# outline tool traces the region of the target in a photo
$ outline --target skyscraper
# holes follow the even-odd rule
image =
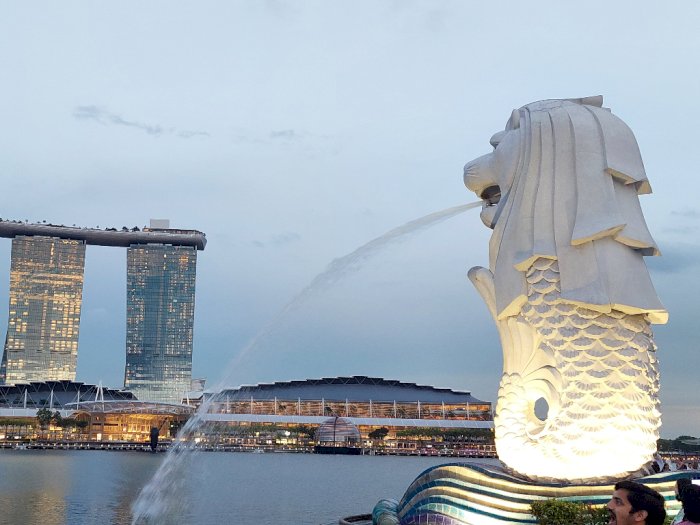
[[[44,236],[30,236],[18,235],[12,239],[8,327],[0,369],[0,384],[14,384],[21,382],[55,380],[75,380],[76,370],[85,256],[85,243],[81,240],[73,240]]]
[[[127,325],[125,387],[131,391],[141,400],[181,403],[184,393],[189,391],[191,378],[195,290],[196,260],[197,248],[193,246],[178,246],[163,244],[142,244],[130,246],[127,250]]]

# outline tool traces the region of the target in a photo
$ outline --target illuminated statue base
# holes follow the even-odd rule
[[[511,475],[502,468],[492,465],[453,463],[430,468],[421,474],[409,487],[400,502],[385,499],[379,502],[373,511],[373,525],[476,525],[537,524],[536,520],[530,513],[530,504],[536,500],[562,499],[596,505],[605,505],[610,500],[614,484],[574,484],[529,482]],[[700,478],[700,471],[683,470],[656,474],[636,479],[660,492],[666,500],[666,511],[673,516],[681,506],[674,496],[675,481],[682,477]]]

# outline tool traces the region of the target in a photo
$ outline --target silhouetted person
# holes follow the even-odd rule
[[[159,434],[159,429],[156,427],[152,427],[150,431],[150,447],[152,452],[156,452],[158,444]]]
[[[682,489],[681,495],[681,499],[683,506],[684,519],[678,525],[696,525],[700,524],[700,486],[691,484]]]
[[[642,484],[630,481],[620,481],[614,487],[614,493],[607,506],[610,517],[609,525],[663,525],[666,517],[666,512],[664,506],[664,498],[656,491]]]
[[[675,488],[675,495],[676,499],[682,503],[682,493],[684,489],[692,483],[690,478],[681,478],[676,481]],[[676,525],[684,520],[684,512],[682,507],[676,515],[671,525]]]

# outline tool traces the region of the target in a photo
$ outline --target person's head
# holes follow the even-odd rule
[[[609,525],[663,525],[666,515],[663,496],[654,490],[642,484],[630,481],[620,481],[614,487],[614,493],[607,506],[610,516]]]
[[[681,495],[684,513],[684,519],[694,523],[700,523],[700,486],[691,484],[683,488]]]
[[[682,493],[684,489],[692,484],[691,478],[680,478],[676,481],[675,488],[675,496],[678,501],[682,501]]]

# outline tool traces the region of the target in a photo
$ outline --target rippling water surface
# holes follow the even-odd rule
[[[450,458],[370,456],[336,456],[272,453],[196,453],[185,482],[185,498],[176,515],[170,518],[173,525],[198,524],[316,525],[336,523],[339,517],[370,512],[375,503],[382,497],[399,498],[413,479],[425,469],[433,465],[451,462]],[[141,488],[147,483],[165,455],[141,452],[1,450],[0,455],[0,524],[55,525],[106,524],[129,525],[131,521],[131,506]]]

